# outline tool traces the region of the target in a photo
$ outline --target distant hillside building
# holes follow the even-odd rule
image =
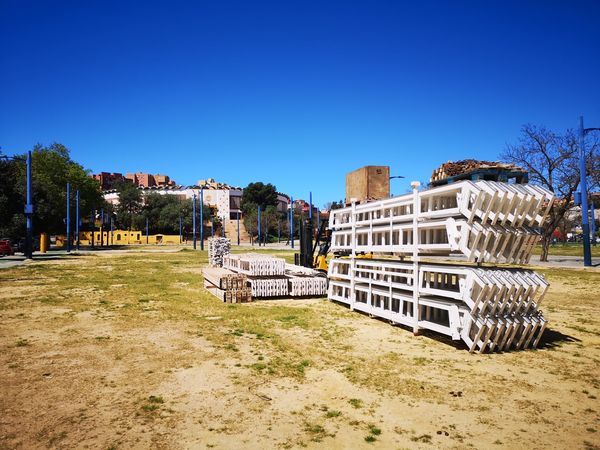
[[[172,186],[176,185],[175,181],[170,179],[170,177],[166,175],[158,174],[154,175],[148,173],[139,172],[135,173],[128,173],[124,176],[137,186],[146,187],[162,186],[160,187]]]
[[[182,199],[191,199],[195,193],[198,199],[201,194],[201,189],[203,192],[204,204],[216,208],[217,214],[219,218],[227,220],[236,220],[241,213],[241,202],[243,190],[241,187],[236,187],[223,183],[216,182],[213,178],[204,180],[199,180],[197,186],[180,186],[166,185],[162,186],[156,185],[148,187],[141,184],[138,185],[144,194],[153,192],[163,195],[175,195]],[[286,194],[278,193],[276,198],[278,199],[277,210],[281,212],[287,212],[290,200]],[[114,204],[119,204],[118,193],[114,189],[104,193],[104,197],[107,202]]]
[[[160,187],[175,186],[175,181],[170,179],[169,175],[142,173],[144,172],[130,173],[123,175],[121,173],[117,173],[99,172],[101,173],[91,175],[93,178],[99,181],[102,190],[105,191],[113,190],[119,182],[126,181],[132,182],[134,185],[144,187]]]
[[[115,189],[118,183],[127,180],[121,173],[117,173],[99,172],[101,173],[91,175],[93,178],[97,180],[100,184],[102,190],[105,191]]]

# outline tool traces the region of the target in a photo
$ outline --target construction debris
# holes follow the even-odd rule
[[[231,244],[231,240],[223,237],[212,237],[208,239],[208,255],[209,265],[212,267],[223,267],[223,256],[230,254]]]
[[[482,179],[500,181],[507,181],[510,179],[515,179],[517,183],[526,183],[528,180],[528,174],[524,169],[513,164],[470,159],[452,162],[450,161],[444,163],[438,168],[434,170],[430,179],[430,185],[434,186],[467,179],[474,180]]]
[[[332,211],[329,224],[332,231],[332,250],[348,252],[349,258],[335,258],[329,265],[329,299],[344,303],[355,309],[413,328],[415,334],[420,329],[431,330],[465,342],[470,351],[498,351],[537,347],[547,323],[539,307],[549,285],[542,276],[531,271],[442,264],[420,263],[420,255],[462,253],[471,261],[486,262],[528,262],[537,235],[532,227],[543,225],[554,198],[550,192],[533,186],[481,181],[476,182],[465,181],[403,196]],[[413,256],[411,262],[386,259],[379,253]],[[361,259],[360,253],[375,253],[377,259]]]

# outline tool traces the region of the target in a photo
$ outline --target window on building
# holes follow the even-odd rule
[[[121,234],[117,234],[117,240],[121,240]]]

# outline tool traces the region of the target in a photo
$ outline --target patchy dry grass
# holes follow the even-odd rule
[[[135,252],[73,257],[0,271],[0,373],[3,395],[0,399],[0,447],[188,448],[196,446],[262,448],[323,445],[350,448],[435,446],[440,447],[490,447],[496,445],[540,447],[583,447],[598,444],[600,374],[599,271],[543,269],[552,286],[542,307],[551,323],[540,350],[490,355],[469,355],[461,346],[432,335],[414,337],[408,330],[391,326],[322,299],[266,301],[240,305],[223,304],[203,290],[200,269],[206,262],[206,253],[186,250],[174,253]],[[276,251],[277,255],[293,260],[291,251]]]

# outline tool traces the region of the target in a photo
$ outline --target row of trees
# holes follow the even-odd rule
[[[282,224],[286,222],[287,214],[276,210],[278,202],[276,188],[272,183],[252,182],[243,191],[240,208],[242,210],[244,225],[248,233],[252,236],[258,235],[258,213],[259,207],[261,212],[261,231],[263,236],[276,235]],[[288,228],[286,223],[281,229],[284,235],[288,235]]]
[[[179,234],[180,218],[183,230],[187,233],[191,232],[193,224],[192,216],[193,208],[192,199],[183,199],[173,195],[164,195],[154,192],[144,195],[136,186],[127,182],[123,182],[116,186],[119,199],[119,203],[116,208],[111,205],[107,205],[107,212],[115,217],[115,223],[116,227],[130,230],[134,229],[143,230],[148,222],[150,234]],[[202,210],[204,221],[209,221],[215,214],[212,208],[204,204]],[[197,226],[199,228],[200,212],[199,203],[196,204]]]
[[[265,240],[272,239],[279,234],[283,237],[290,237],[289,211],[282,212],[277,210],[277,204],[278,204],[276,187],[269,183],[255,182],[249,184],[244,190],[242,196],[241,207],[243,214],[244,225],[249,234],[252,236],[258,235],[258,211],[260,208],[261,235]],[[298,236],[299,223],[303,216],[302,208],[295,204],[293,214],[296,226],[294,234]],[[330,202],[325,205],[326,209],[332,209],[343,207],[343,203],[341,202]],[[316,216],[313,218],[316,227],[317,220]]]
[[[105,201],[99,183],[90,176],[90,172],[71,159],[69,151],[63,144],[55,143],[49,146],[36,145],[32,150],[32,189],[34,209],[33,222],[34,236],[44,232],[50,234],[64,234],[66,213],[66,185],[68,181],[71,185],[72,219],[74,224],[75,191],[79,190],[80,217],[83,223],[83,229],[90,228],[90,216],[98,218],[103,209],[106,227],[113,220],[113,224],[116,228],[144,230],[147,218],[150,233],[178,234],[180,217],[185,232],[192,232],[192,199],[181,199],[176,196],[153,193],[143,196],[141,191],[131,183],[123,183],[118,186],[120,202],[116,207]],[[25,233],[24,205],[26,201],[26,175],[25,154],[15,156],[8,159],[0,158],[0,238],[18,239],[24,237]],[[215,212],[204,204],[203,213],[205,221],[209,221]],[[197,210],[198,220],[200,214]]]
[[[93,210],[105,204],[98,182],[90,177],[88,171],[70,158],[69,150],[61,144],[55,143],[47,147],[38,144],[32,150],[32,194],[34,206],[33,225],[34,234],[45,232],[52,234],[64,233],[65,228],[64,221],[66,214],[66,183],[70,182],[73,189],[78,189],[80,193],[80,209],[82,216],[89,216]],[[19,238],[25,235],[24,205],[26,201],[26,176],[25,153],[9,160],[0,159],[0,237]]]

